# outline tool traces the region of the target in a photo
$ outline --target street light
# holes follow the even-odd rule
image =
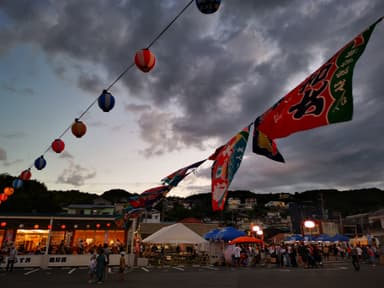
[[[255,232],[260,231],[260,227],[258,225],[254,225],[252,228],[252,231]]]
[[[304,226],[310,231],[310,241],[312,241],[312,230],[315,226],[315,222],[311,220],[307,220],[304,222]]]

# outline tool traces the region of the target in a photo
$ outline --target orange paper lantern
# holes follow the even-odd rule
[[[12,187],[5,187],[4,190],[4,194],[8,196],[11,196],[14,192],[14,188]]]
[[[86,132],[87,129],[85,124],[81,121],[77,119],[75,119],[75,122],[73,124],[71,129],[74,136],[78,137],[76,138],[81,138]]]

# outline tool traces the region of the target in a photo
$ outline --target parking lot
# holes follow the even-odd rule
[[[88,284],[88,271],[86,267],[73,268],[35,269],[16,269],[12,272],[0,271],[0,278],[1,287],[10,287],[14,288],[23,287],[83,287],[90,286],[151,288],[155,287],[184,288],[206,287],[210,288],[217,287],[251,287],[255,286],[262,287],[309,287],[314,288],[367,287],[371,288],[383,287],[384,279],[384,266],[376,266],[362,265],[361,272],[356,272],[352,269],[352,265],[348,262],[335,264],[316,269],[292,268],[242,267],[186,266],[146,267],[138,267],[126,270],[122,279],[116,268],[112,268],[112,273],[108,273],[106,281],[102,284]]]

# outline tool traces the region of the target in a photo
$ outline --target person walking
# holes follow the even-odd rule
[[[359,271],[360,269],[360,264],[357,246],[354,246],[351,250],[351,252],[352,264],[355,270],[355,271]]]
[[[108,273],[111,273],[111,267],[109,267],[109,260],[111,252],[111,251],[107,243],[104,243],[103,247],[104,253],[106,260],[105,270],[104,279],[106,280],[108,277]]]
[[[10,248],[7,262],[6,271],[12,272],[13,271],[14,263],[18,262],[17,261],[17,251],[13,243]]]
[[[126,266],[125,256],[125,252],[121,251],[123,252],[120,252],[121,257],[120,258],[119,266],[120,280],[124,280],[124,274]]]
[[[89,267],[88,275],[89,275],[88,283],[93,283],[96,275],[96,267],[97,265],[96,254],[92,254],[90,258]]]
[[[105,279],[105,272],[107,265],[107,261],[106,257],[104,253],[104,249],[101,247],[99,247],[97,252],[98,254],[96,258],[96,270],[97,282],[98,284],[102,284]]]

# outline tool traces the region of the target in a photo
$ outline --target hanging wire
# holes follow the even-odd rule
[[[164,29],[159,33],[157,35],[150,43],[147,47],[148,50],[166,31],[167,31],[186,10],[193,2],[195,0],[190,0],[178,14],[173,18],[168,25],[166,25]],[[111,89],[131,68],[135,66],[135,65],[134,61],[133,63],[129,64],[118,76],[105,90],[107,91]],[[76,119],[80,120],[95,104],[98,100],[98,98],[96,98]],[[59,135],[58,139],[62,138],[71,128],[73,124],[71,124]],[[41,155],[42,156],[43,156],[51,149],[51,145],[48,145],[47,147]],[[27,168],[31,169],[34,165],[34,163]]]
[[[176,16],[155,38],[147,47],[148,50],[164,33],[170,28],[170,27],[184,12],[192,3],[195,0],[191,0]]]
[[[186,10],[193,2],[195,0],[190,0],[190,2],[186,4],[186,5],[174,18],[161,32],[157,34],[157,35],[150,43],[147,47],[147,49],[149,49],[171,26]],[[130,69],[136,64],[132,63],[110,84],[106,90],[108,90],[112,88]]]

